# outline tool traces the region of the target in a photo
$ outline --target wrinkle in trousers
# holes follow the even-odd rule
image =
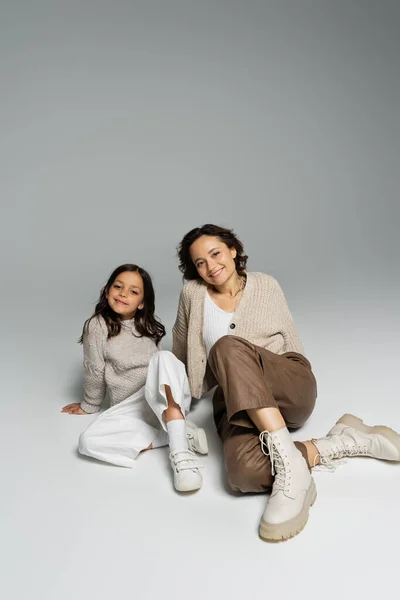
[[[168,406],[165,389],[165,385],[169,385],[175,402],[179,405],[184,416],[188,414],[191,404],[191,397],[189,385],[184,365],[170,351],[159,351],[152,356],[149,364],[146,384],[134,394],[100,414],[85,430],[79,437],[79,452],[87,456],[116,465],[126,467],[133,467],[135,460],[139,453],[151,444],[161,429],[166,430],[166,426],[163,420],[163,413]]]
[[[303,425],[312,413],[315,405],[317,394],[316,381],[309,362],[303,355],[293,352],[278,355],[238,337],[230,335],[220,338],[212,348],[209,357],[209,365],[218,383],[213,399],[214,419],[219,435],[222,440],[229,485],[236,492],[261,492],[269,490],[273,482],[270,461],[262,452],[259,439],[259,432],[247,414],[247,409],[273,407],[279,409],[289,429],[295,429]],[[296,443],[304,455],[304,445]]]

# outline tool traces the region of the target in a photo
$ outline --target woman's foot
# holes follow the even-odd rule
[[[260,438],[263,452],[270,457],[272,473],[275,477],[271,494],[260,523],[259,532],[260,537],[267,541],[279,541],[293,537],[303,529],[308,519],[309,509],[316,500],[316,489],[307,464],[300,451],[296,448],[286,427],[273,432],[264,431],[260,434]]]
[[[312,440],[319,453],[319,460],[321,465],[334,470],[336,465],[334,461],[356,456],[362,456],[389,461],[400,461],[400,435],[395,431],[385,426],[366,426],[361,419],[351,414],[345,414],[339,419],[335,425],[329,432],[326,437]]]

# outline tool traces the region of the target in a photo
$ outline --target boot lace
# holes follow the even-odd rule
[[[264,455],[270,459],[271,465],[271,472],[274,477],[275,475],[274,486],[274,490],[282,489],[283,491],[287,491],[291,480],[291,471],[288,467],[288,463],[284,460],[288,458],[284,453],[279,442],[273,440],[269,432],[264,431],[259,434],[259,438],[261,443],[261,449]]]
[[[341,447],[334,447],[329,451],[322,452],[316,455],[314,462],[319,455],[321,464],[313,465],[313,469],[317,471],[327,471],[332,472],[336,471],[337,467],[347,462],[348,458],[359,456],[368,456],[369,451],[367,445],[359,445],[349,446],[345,444]],[[319,440],[313,439],[313,443]]]

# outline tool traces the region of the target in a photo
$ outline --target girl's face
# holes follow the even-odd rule
[[[193,262],[201,278],[207,283],[214,286],[219,286],[224,284],[236,271],[236,265],[234,259],[237,253],[235,248],[230,248],[223,242],[218,237],[203,235],[194,242],[190,248],[190,254]]]
[[[114,312],[118,314],[124,319],[132,319],[138,309],[142,309],[144,305],[143,301],[144,297],[144,285],[140,273],[127,271],[118,275],[106,293],[106,297],[109,305]]]

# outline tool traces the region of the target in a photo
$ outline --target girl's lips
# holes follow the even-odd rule
[[[128,304],[118,299],[115,299],[115,301],[119,304],[126,305]]]

